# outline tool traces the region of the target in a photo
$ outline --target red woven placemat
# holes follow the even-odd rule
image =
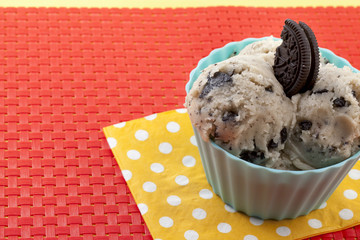
[[[158,112],[182,107],[185,95],[184,87],[190,71],[200,58],[204,57],[214,48],[223,46],[226,42],[240,40],[247,37],[258,37],[270,35],[279,36],[285,17],[307,22],[316,32],[320,46],[332,49],[336,53],[348,59],[356,67],[360,67],[360,24],[358,8],[299,8],[277,9],[229,7],[214,8],[176,9],[92,9],[0,8],[0,239],[28,239],[95,239],[148,240],[152,239],[102,133],[102,127]],[[328,234],[311,239],[360,239],[360,226]]]

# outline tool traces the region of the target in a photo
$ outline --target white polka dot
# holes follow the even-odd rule
[[[139,209],[141,214],[144,215],[146,212],[147,214],[148,208],[148,206],[147,205],[143,203],[140,203],[137,205]]]
[[[157,239],[153,239],[156,240],[161,240],[163,239],[155,238]]]
[[[180,125],[177,123],[172,121],[170,122],[166,125],[166,127],[169,132],[174,133],[178,132],[180,129]]]
[[[188,240],[197,240],[199,238],[199,234],[195,231],[193,230],[189,230],[185,232],[184,235],[185,239]]]
[[[201,198],[206,199],[211,199],[213,197],[213,193],[209,190],[207,189],[204,189],[200,190],[199,194]]]
[[[125,180],[125,181],[129,181],[132,177],[132,172],[129,170],[122,170],[122,174]]]
[[[356,191],[349,189],[347,190],[345,190],[344,193],[343,193],[346,198],[351,200],[356,199],[358,195]]]
[[[151,164],[150,168],[153,172],[158,173],[160,173],[164,171],[164,166],[162,164],[158,163],[155,163]]]
[[[181,108],[183,109],[176,109],[176,112],[181,113],[187,113],[187,109],[185,108]]]
[[[200,208],[197,208],[193,210],[192,215],[195,219],[200,220],[205,219],[207,215],[206,211]]]
[[[339,213],[340,218],[341,218],[345,220],[349,220],[353,218],[353,212],[349,209],[342,209]]]
[[[172,149],[172,145],[170,143],[164,142],[160,144],[159,147],[159,151],[162,153],[167,154],[171,153]]]
[[[232,229],[231,225],[227,223],[221,223],[217,225],[217,228],[219,232],[224,233],[229,233]]]
[[[325,202],[323,202],[318,209],[322,209],[326,207],[327,205],[327,203]]]
[[[351,179],[355,180],[359,180],[360,178],[360,171],[356,169],[351,169],[353,170],[350,170],[349,174],[348,174]]]
[[[225,205],[225,209],[227,212],[234,213],[236,212],[236,210],[230,206],[226,204]]]
[[[127,153],[128,158],[132,160],[138,160],[141,156],[140,152],[139,152],[136,150],[129,150]]]
[[[189,179],[185,176],[183,175],[179,175],[175,178],[175,182],[179,185],[183,186],[188,184],[189,183]]]
[[[279,226],[276,230],[276,233],[281,236],[286,237],[284,236],[289,236],[291,233],[291,231],[288,227],[282,226],[280,228]]]
[[[155,119],[157,116],[157,114],[153,114],[145,117],[146,120],[150,120],[150,121]]]
[[[196,161],[194,157],[192,156],[187,156],[183,157],[182,161],[183,165],[187,167],[191,167],[195,166]]]
[[[322,227],[322,225],[321,221],[320,221],[317,219],[310,219],[308,222],[308,223],[311,228],[318,229]]]
[[[119,123],[112,125],[117,128],[121,128],[125,126],[126,124],[126,122],[123,122]]]
[[[169,228],[173,226],[174,223],[173,220],[169,217],[164,216],[166,217],[161,217],[159,220],[160,225],[165,228]]]
[[[265,221],[259,218],[254,217],[250,217],[250,223],[256,226],[262,225],[264,222]]]
[[[107,138],[107,141],[111,149],[115,147],[116,147],[117,143],[117,140],[115,138],[111,137]]]
[[[256,236],[252,235],[246,235],[244,238],[244,240],[258,240],[258,238]]]
[[[148,182],[150,181],[146,182],[143,184],[143,190],[147,192],[154,192],[157,188],[156,184],[152,182]]]
[[[193,136],[190,138],[190,142],[195,146],[198,146],[197,143],[195,136]]]
[[[181,204],[181,198],[175,195],[170,195],[167,199],[168,204],[170,204],[172,206],[177,206]]]
[[[143,130],[139,130],[135,132],[135,138],[140,141],[145,141],[147,138],[148,140],[149,134],[147,131]]]

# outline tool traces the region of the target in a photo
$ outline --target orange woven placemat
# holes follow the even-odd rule
[[[360,67],[360,24],[358,8],[266,8],[215,7],[211,8],[167,9],[132,9],[0,8],[0,221],[0,239],[95,239],[148,240],[152,239],[101,131],[105,126],[159,112],[182,107],[185,95],[184,87],[190,71],[200,58],[204,57],[214,48],[221,47],[227,42],[240,40],[247,37],[276,36],[280,34],[284,19],[289,17],[307,22],[316,32],[320,46],[332,49],[335,53],[348,59],[356,67]],[[312,239],[360,239],[360,226],[339,232],[326,234]]]

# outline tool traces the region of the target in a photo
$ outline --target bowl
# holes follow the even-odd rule
[[[360,156],[360,152],[339,163],[326,167],[318,169],[297,171],[291,170],[281,170],[268,168],[250,163],[235,156],[220,147],[211,141],[207,142],[203,140],[195,127],[193,127],[206,177],[214,192],[227,204],[231,206],[236,210],[244,213],[248,215],[264,219],[273,219],[277,220],[288,219],[292,219],[307,214],[316,209],[330,197],[340,183],[358,160]],[[214,50],[206,57],[200,60],[197,66],[190,74],[190,79],[186,86],[187,94],[203,69],[212,64],[228,59],[235,52],[239,52],[246,46],[254,42],[264,40],[269,37],[262,38],[248,38],[238,42],[233,42],[229,43],[223,47]],[[359,72],[357,69],[353,68],[349,62],[343,58],[337,56],[329,50],[320,47],[321,55],[338,67],[348,66],[353,72]],[[276,41],[281,39],[274,38]]]

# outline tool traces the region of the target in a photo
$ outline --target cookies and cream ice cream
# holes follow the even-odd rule
[[[360,74],[352,72],[348,67],[342,68],[338,68],[331,64],[321,65],[318,77],[313,89],[301,94],[296,95],[292,98],[296,115],[296,123],[289,138],[286,151],[288,155],[293,157],[294,164],[301,168],[306,168],[305,163],[308,167],[320,168],[337,163],[349,157],[359,150],[360,122],[360,108],[359,104],[360,96]]]
[[[285,93],[282,86],[274,75],[273,66],[276,49],[282,42],[270,38],[269,39],[251,44],[244,48],[239,54],[224,61],[211,65],[204,70],[195,82],[186,98],[186,105],[192,123],[205,141],[213,141],[221,147],[244,160],[272,168],[293,170],[319,168],[334,164],[347,158],[359,150],[360,122],[360,74],[352,72],[349,68],[338,68],[331,64],[323,62],[320,66],[319,73],[312,89],[289,97]]]

